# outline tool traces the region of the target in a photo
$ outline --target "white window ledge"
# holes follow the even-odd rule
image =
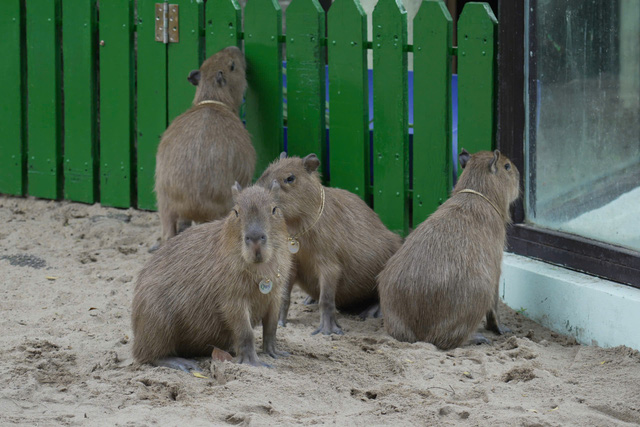
[[[510,253],[505,253],[500,288],[500,296],[507,305],[546,327],[559,333],[575,337],[579,343],[604,347],[611,347],[623,345],[640,350],[640,289],[634,288]]]

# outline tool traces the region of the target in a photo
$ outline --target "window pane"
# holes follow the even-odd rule
[[[528,85],[527,94],[526,220],[534,224],[640,250],[640,0],[530,0],[527,8],[528,20],[526,39],[528,50],[526,69]]]

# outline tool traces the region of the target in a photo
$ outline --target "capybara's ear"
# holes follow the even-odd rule
[[[499,159],[500,155],[500,151],[496,149],[495,151],[494,149],[494,156],[490,163],[490,170],[492,174],[495,174],[497,171],[497,163]]]
[[[273,179],[270,186],[269,190],[271,194],[276,194],[281,188],[280,184],[279,184],[278,180],[274,179]]]
[[[224,87],[226,84],[226,80],[222,71],[218,71],[218,72],[216,76],[216,81],[220,87]]]
[[[303,159],[303,164],[305,168],[306,171],[310,173],[316,171],[320,164],[320,162],[316,154],[312,153],[308,155]]]
[[[200,70],[194,70],[190,72],[188,77],[187,78],[188,81],[195,86],[198,86],[200,79]]]
[[[463,148],[459,155],[459,161],[462,168],[464,169],[466,165],[470,158],[470,154]]]
[[[280,153],[279,158],[279,159],[283,159],[287,158],[287,153],[288,152],[284,151]]]
[[[238,195],[242,190],[242,188],[240,184],[236,181],[232,187],[232,198],[235,204],[236,199]]]

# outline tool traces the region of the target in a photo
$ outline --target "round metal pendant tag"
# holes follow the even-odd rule
[[[259,284],[259,288],[260,292],[264,294],[268,294],[272,289],[273,285],[272,281],[269,279],[263,279]]]
[[[293,254],[294,254],[298,253],[300,246],[298,240],[294,239],[290,239],[288,247],[290,252]]]

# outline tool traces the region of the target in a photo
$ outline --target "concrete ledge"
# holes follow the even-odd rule
[[[524,315],[556,332],[575,337],[579,343],[604,347],[611,347],[623,345],[640,350],[640,290],[521,256],[505,253],[504,255],[500,288],[501,298],[507,305],[517,311],[522,310]]]

